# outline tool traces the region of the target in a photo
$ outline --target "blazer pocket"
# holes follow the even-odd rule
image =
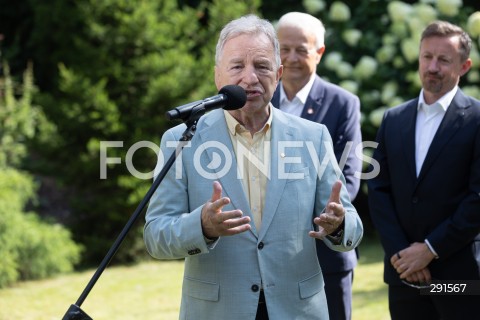
[[[184,282],[185,293],[189,296],[195,298],[203,300],[212,301],[219,301],[219,284],[210,282],[203,281],[196,279],[185,277]]]
[[[302,167],[304,168],[296,169],[284,174],[287,176],[285,176],[287,180],[286,183],[296,182],[297,181],[301,181],[305,179],[309,176],[309,167]]]
[[[299,289],[300,297],[301,299],[305,299],[310,297],[318,293],[322,290],[323,290],[324,284],[322,274],[321,272],[320,272],[306,279],[299,282]]]

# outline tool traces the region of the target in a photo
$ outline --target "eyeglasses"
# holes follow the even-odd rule
[[[401,280],[403,284],[404,284],[410,287],[418,289],[425,289],[430,288],[430,284],[429,283],[421,282],[413,283],[405,280]]]

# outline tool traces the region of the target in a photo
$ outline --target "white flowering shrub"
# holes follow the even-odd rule
[[[377,0],[348,2],[343,1],[303,0],[304,10],[320,18],[326,27],[326,50],[317,72],[323,77],[358,95],[362,104],[362,126],[363,140],[373,140],[385,110],[417,96],[421,87],[417,71],[420,38],[422,30],[433,20],[446,20],[462,27],[472,37],[473,47],[470,56],[473,62],[471,70],[461,79],[460,86],[466,93],[480,99],[480,49],[480,6],[474,1],[446,0],[396,1]]]

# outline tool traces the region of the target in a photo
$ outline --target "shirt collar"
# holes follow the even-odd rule
[[[249,131],[245,128],[245,127],[236,120],[228,111],[224,110],[225,117],[227,125],[229,131],[232,136],[235,136],[237,132]],[[273,108],[270,102],[268,106],[269,112],[269,117],[263,128],[259,131],[262,132],[266,132],[270,129],[273,117]]]
[[[433,109],[431,108],[427,109],[426,107],[431,106],[438,105],[440,109],[444,112],[446,112],[454,97],[458,90],[458,86],[455,86],[455,87],[444,95],[434,103],[430,105],[427,104],[424,99],[424,91],[422,87],[422,89],[419,96],[419,100],[418,104],[417,109],[418,110],[422,109],[427,113],[429,109]]]
[[[306,101],[313,85],[313,83],[315,79],[315,73],[313,73],[310,78],[310,79],[304,87],[298,92],[297,93],[293,100],[297,97],[303,105]],[[285,102],[285,100],[289,102],[283,87],[283,84],[281,80],[280,83],[280,101],[281,103]]]

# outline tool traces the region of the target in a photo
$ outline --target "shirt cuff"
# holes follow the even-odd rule
[[[427,246],[432,253],[434,254],[435,258],[436,259],[440,258],[439,257],[437,253],[432,246],[428,240],[429,239],[425,239],[424,241]]]
[[[210,250],[213,246],[214,248],[213,244],[219,239],[218,237],[213,239],[208,238],[205,236],[203,236],[206,243]]]
[[[339,245],[342,243],[344,235],[345,219],[344,219],[340,225],[335,231],[325,237],[331,242],[335,245]]]

